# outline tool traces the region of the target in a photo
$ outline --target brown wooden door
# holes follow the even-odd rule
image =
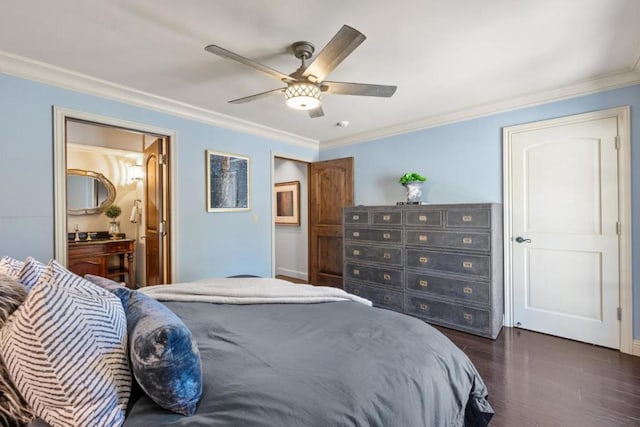
[[[145,180],[144,184],[145,194],[145,207],[144,211],[145,223],[145,269],[147,286],[167,283],[169,278],[168,235],[168,210],[166,204],[168,187],[167,183],[168,175],[166,171],[166,154],[164,154],[164,142],[162,138],[158,138],[152,144],[145,148],[144,153]]]
[[[342,236],[342,208],[348,206],[352,206],[354,197],[353,185],[353,157],[345,158],[313,163],[309,164],[309,283],[316,285],[337,287],[342,288],[343,253]]]

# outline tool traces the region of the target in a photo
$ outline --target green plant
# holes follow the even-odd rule
[[[122,212],[122,210],[118,205],[112,204],[105,211],[105,215],[110,218],[114,219],[120,216]]]
[[[417,182],[415,181],[423,182],[427,180],[427,178],[420,174],[415,172],[409,172],[400,177],[399,181],[402,185],[408,182]]]

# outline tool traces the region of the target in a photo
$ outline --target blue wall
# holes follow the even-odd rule
[[[433,203],[448,202],[502,202],[502,128],[514,125],[622,106],[631,106],[631,134],[633,275],[634,337],[640,337],[640,184],[640,85],[629,87],[507,112],[349,146],[320,150],[321,160],[353,156],[355,164],[355,203],[365,205],[388,205],[404,199],[404,189],[396,182],[400,176],[409,171],[419,172],[427,176],[428,181],[423,187],[423,199]]]
[[[23,258],[29,255],[45,261],[53,256],[53,141],[52,107],[56,106],[176,130],[178,135],[177,153],[177,254],[178,282],[205,277],[244,273],[269,276],[271,272],[271,152],[298,158],[316,158],[316,150],[282,143],[31,81],[0,74],[0,254]],[[320,160],[351,156],[355,158],[355,204],[393,204],[404,197],[404,191],[396,181],[406,171],[415,170],[429,177],[423,196],[431,202],[502,202],[502,127],[630,104],[632,117],[632,172],[634,296],[634,336],[640,337],[640,187],[640,127],[634,124],[640,123],[640,85],[508,112],[349,146],[320,150]],[[207,213],[205,209],[205,182],[204,155],[206,148],[250,156],[251,160],[252,210],[240,213]]]
[[[186,281],[204,277],[219,276],[243,273],[271,276],[271,151],[300,158],[317,158],[317,149],[286,144],[104,99],[5,75],[0,74],[0,244],[0,254],[23,258],[29,255],[46,262],[54,255],[53,180],[53,142],[52,106],[56,106],[135,122],[177,131],[177,192],[177,261],[178,281]],[[205,152],[210,149],[245,155],[251,157],[251,174],[252,208],[249,212],[229,213],[207,213],[205,207]]]

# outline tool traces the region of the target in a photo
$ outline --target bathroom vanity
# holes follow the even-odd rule
[[[87,274],[91,274],[109,278],[113,280],[126,283],[128,287],[133,288],[135,279],[134,268],[134,259],[135,241],[132,239],[99,239],[93,240],[72,241],[68,242],[68,269],[73,272],[81,276]]]

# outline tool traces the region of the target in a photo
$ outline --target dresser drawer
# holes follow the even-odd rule
[[[407,267],[433,270],[452,273],[462,274],[489,279],[491,275],[491,261],[489,256],[450,253],[416,249],[407,249],[406,263]]]
[[[68,255],[69,259],[77,257],[82,257],[99,256],[104,254],[104,246],[100,245],[85,243],[68,243]]]
[[[490,303],[490,283],[475,280],[471,281],[441,277],[423,273],[411,272],[407,272],[406,285],[406,289],[419,293],[431,293],[446,298],[455,298],[459,300],[485,305]]]
[[[371,300],[374,306],[381,307],[397,311],[402,311],[402,304],[403,302],[402,293],[380,288],[377,288],[347,281],[344,286],[345,291],[369,300]]]
[[[418,245],[426,247],[438,247],[458,249],[484,251],[490,251],[490,233],[478,232],[455,232],[441,231],[419,230],[412,230],[410,229],[406,231],[405,241],[407,245]]]
[[[111,253],[132,252],[133,250],[133,242],[129,241],[121,242],[114,241],[114,242],[107,244],[105,250],[107,253]]]
[[[345,239],[366,241],[392,243],[402,243],[402,229],[375,229],[352,227],[345,227]]]
[[[407,210],[405,214],[405,224],[409,226],[423,226],[442,227],[443,223],[443,210],[424,210],[422,209],[414,211],[412,210]]]
[[[392,265],[402,266],[403,262],[402,257],[402,249],[398,247],[394,247],[388,248],[364,245],[345,243],[345,259],[360,260],[385,264]]]
[[[446,227],[469,228],[482,228],[489,229],[491,224],[491,214],[489,209],[483,208],[470,208],[466,209],[449,209],[446,213]]]
[[[355,279],[367,282],[372,282],[384,286],[402,289],[404,280],[403,271],[381,267],[368,266],[346,262],[344,272],[346,279]]]
[[[398,210],[388,211],[373,211],[372,224],[375,225],[402,225],[402,212]]]
[[[449,325],[476,330],[487,334],[490,330],[490,311],[488,310],[450,303],[434,299],[407,295],[405,305],[405,311],[410,314],[434,321],[436,323]]]
[[[369,212],[365,210],[349,210],[344,212],[344,224],[368,224],[369,220]]]

